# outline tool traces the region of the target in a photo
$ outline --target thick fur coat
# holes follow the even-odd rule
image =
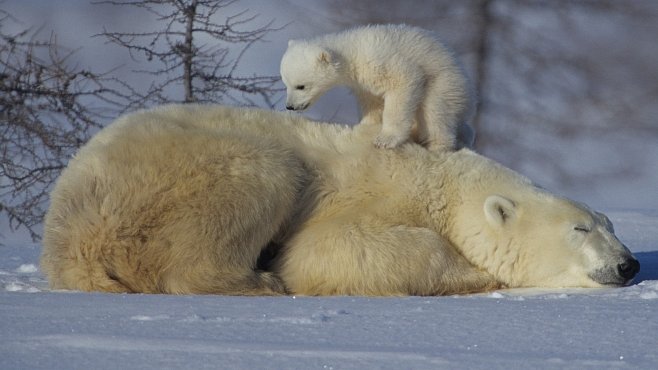
[[[639,267],[627,249],[615,238],[610,222],[603,215],[537,188],[522,176],[467,149],[454,152],[432,152],[412,142],[383,152],[370,144],[378,129],[368,124],[353,128],[310,121],[299,116],[260,110],[211,106],[171,106],[127,115],[101,131],[73,157],[52,191],[51,206],[46,216],[41,267],[53,288],[113,292],[228,294],[260,295],[289,293],[311,295],[430,295],[485,291],[499,287],[623,285],[632,279]],[[268,272],[257,269],[257,259],[268,245],[277,252]]]

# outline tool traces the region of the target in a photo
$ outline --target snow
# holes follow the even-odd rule
[[[658,199],[655,195],[658,151],[648,135],[639,138],[621,133],[610,143],[593,138],[563,147],[565,158],[572,154],[579,171],[596,172],[606,160],[618,165],[618,158],[642,165],[642,176],[621,176],[601,182],[596,176],[579,186],[547,181],[552,176],[546,167],[531,163],[520,171],[542,184],[547,182],[551,189],[592,205],[649,207],[653,210],[619,209],[607,211],[620,238],[635,254],[643,265],[634,285],[618,289],[508,290],[470,296],[383,298],[347,297],[250,297],[127,295],[50,291],[38,268],[40,245],[25,242],[26,238],[8,230],[6,220],[0,219],[0,276],[0,369],[266,369],[435,369],[440,368],[497,369],[558,369],[609,368],[658,369]],[[2,4],[29,25],[41,25],[48,19],[65,45],[85,48],[75,55],[77,63],[102,71],[125,65],[125,55],[88,36],[102,31],[103,24],[112,29],[129,29],[140,22],[132,12],[100,11],[86,1],[52,2],[12,2]],[[314,4],[293,0],[286,7],[273,2],[247,1],[249,7],[266,19],[277,18],[280,24],[294,23],[271,36],[270,42],[253,49],[240,67],[263,74],[278,74],[278,65],[287,40],[314,32],[333,32],[325,14],[316,14],[305,29],[296,10],[302,5],[315,9]],[[307,114],[327,121],[356,122],[357,104],[345,89],[335,89],[321,99]],[[652,48],[637,48],[635,42],[622,50],[628,63],[651,62]],[[618,155],[619,147],[636,148],[626,156]],[[559,108],[546,113],[553,117]]]
[[[0,247],[0,369],[164,369],[171,368],[218,369],[357,369],[370,368],[393,369],[407,368],[422,369],[451,368],[488,369],[530,368],[547,369],[617,368],[658,369],[658,216],[658,211],[617,210],[606,212],[615,224],[618,235],[642,263],[642,269],[634,285],[622,288],[545,290],[537,289],[518,289],[466,296],[381,298],[351,297],[252,297],[129,295],[50,291],[38,268],[40,245],[14,242]]]

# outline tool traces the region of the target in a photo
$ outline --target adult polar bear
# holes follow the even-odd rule
[[[205,106],[167,106],[126,116],[102,130],[69,162],[52,193],[51,204],[45,223],[42,268],[53,288],[92,291],[165,293],[272,294],[430,295],[481,291],[500,287],[543,287],[624,285],[639,271],[639,264],[614,235],[609,221],[602,215],[533,186],[527,179],[467,149],[449,153],[433,153],[411,142],[391,151],[379,151],[370,144],[378,128],[368,124],[352,128],[309,121],[303,117],[261,110]],[[270,272],[254,270],[261,251],[271,241],[282,246]]]

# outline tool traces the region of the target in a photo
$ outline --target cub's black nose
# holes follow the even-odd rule
[[[286,109],[289,110],[294,110],[294,107],[291,105],[286,105]]]
[[[640,263],[632,258],[627,260],[623,263],[617,265],[617,269],[620,276],[626,279],[632,279],[640,270]]]

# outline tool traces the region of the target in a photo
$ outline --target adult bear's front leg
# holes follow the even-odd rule
[[[365,295],[370,296],[455,294],[495,289],[499,284],[490,275],[475,268],[456,252],[450,243],[429,229],[402,225],[391,226],[380,223],[375,217],[365,217],[359,221],[334,219],[308,226],[287,243],[274,267],[291,293],[307,295]]]

